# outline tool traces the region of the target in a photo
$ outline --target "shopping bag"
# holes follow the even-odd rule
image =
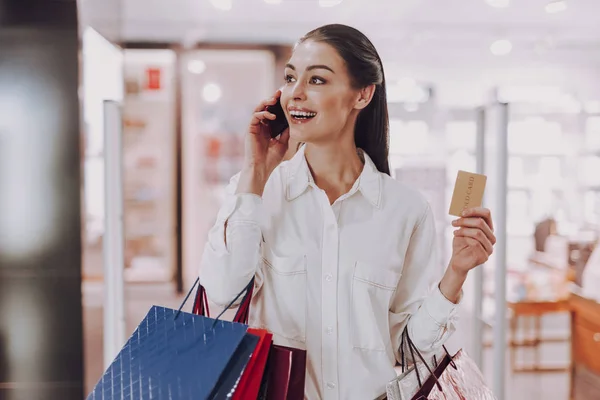
[[[249,328],[248,332],[259,338],[258,342],[250,359],[243,371],[239,376],[231,395],[234,400],[255,400],[259,397],[259,393],[263,380],[264,373],[272,345],[272,334],[263,329],[255,329]],[[249,305],[252,297],[254,281],[252,280],[233,301],[222,310],[217,319],[226,311],[232,307],[242,293],[245,293],[239,305],[233,320],[235,322],[247,325],[248,321]],[[210,312],[205,289],[197,280],[194,286],[198,283],[198,287],[195,297],[194,304],[192,309],[194,313],[204,316],[209,316]]]
[[[264,371],[262,380],[260,384],[259,394],[258,395],[257,400],[267,400],[268,388],[269,383],[273,368],[272,367],[273,363],[272,362],[272,354],[274,346],[271,346],[268,357],[266,366]]]
[[[271,353],[272,361],[271,372],[267,392],[267,400],[304,400],[305,384],[306,358],[306,351],[283,346],[274,346]]]
[[[250,366],[243,373],[240,382],[253,381],[260,384],[257,397],[254,397],[254,387],[250,393],[240,386],[236,390],[234,395],[237,399],[248,400],[260,399],[273,400],[303,400],[304,396],[306,373],[306,351],[279,345],[271,345],[269,351],[268,362]],[[254,277],[243,290],[244,295],[240,302],[233,321],[247,325],[251,300],[254,286]],[[202,285],[198,284],[193,310],[204,315],[210,315],[206,292]],[[239,299],[240,293],[221,313],[217,319]],[[262,375],[262,379],[257,379]]]
[[[239,376],[247,363],[258,342],[258,337],[249,333],[246,325],[204,317],[163,307],[153,306],[131,336],[88,396],[88,400],[105,399],[196,399],[212,399],[220,393],[231,391],[235,383],[231,381],[230,376]]]
[[[248,328],[248,332],[258,337],[259,341],[243,374],[233,396],[233,400],[254,400],[258,399],[259,393],[270,351],[272,344],[272,334],[265,330]]]
[[[244,338],[237,352],[230,360],[229,364],[221,378],[217,384],[217,389],[211,397],[211,399],[229,399],[237,392],[240,379],[248,364],[251,359],[259,340],[257,336],[248,333]]]
[[[442,346],[443,352],[441,356],[436,356],[428,363],[409,337],[407,329],[403,332],[401,348],[403,373],[388,383],[386,390],[387,400],[495,400],[493,393],[485,383],[483,376],[473,361],[463,350],[459,350],[454,356],[450,355],[445,346]],[[413,367],[407,368],[406,349],[411,356]]]
[[[463,350],[460,350],[453,356],[446,355],[442,360],[434,372],[434,376],[427,380],[415,395],[416,399],[421,400],[495,400],[496,398],[491,390],[485,383],[483,376],[475,363]],[[439,381],[439,385],[435,384]]]

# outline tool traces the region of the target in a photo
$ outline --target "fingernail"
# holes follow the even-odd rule
[[[453,220],[452,223],[453,226],[456,226],[458,221],[459,220]]]
[[[462,212],[462,215],[463,217],[468,215],[468,211],[466,210]]]

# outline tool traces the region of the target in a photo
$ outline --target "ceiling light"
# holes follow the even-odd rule
[[[281,0],[264,0],[265,3],[270,4],[279,4],[283,1]]]
[[[228,11],[232,9],[232,0],[210,0],[213,6],[217,9],[225,11]]]
[[[510,3],[510,0],[486,0],[487,4],[492,7],[497,8],[505,8],[509,7]]]
[[[322,7],[332,7],[341,4],[343,0],[319,0],[319,5]]]
[[[512,44],[509,40],[501,39],[502,40],[497,40],[492,43],[490,47],[490,50],[493,55],[499,56],[503,56],[509,54],[512,50]]]
[[[555,0],[557,1],[552,1],[547,4],[545,8],[545,11],[550,14],[553,14],[562,12],[566,10],[567,9],[567,5],[566,1],[562,0]]]
[[[203,61],[199,60],[193,60],[188,63],[188,71],[194,74],[201,74],[205,71],[206,67],[205,63]]]
[[[203,93],[202,93],[204,100],[210,103],[214,103],[218,101],[221,97],[222,93],[220,86],[214,83],[210,83],[206,85],[205,85],[203,89]]]

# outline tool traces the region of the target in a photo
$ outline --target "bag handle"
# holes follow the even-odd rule
[[[401,348],[401,355],[403,366],[402,368],[404,373],[405,368],[405,364],[404,347],[405,338],[409,348],[414,366],[414,368],[417,378],[418,383],[420,388],[424,385],[421,379],[417,363],[414,353],[416,352],[419,358],[435,381],[435,383],[439,390],[442,391],[442,387],[434,373],[427,362],[425,360],[423,356],[416,347],[412,341],[408,333],[408,325],[404,330],[402,335]]]
[[[244,294],[242,300],[234,317],[233,322],[247,324],[249,312],[250,303],[253,292],[254,284],[254,276],[250,281],[223,310],[214,320],[213,327],[222,315],[233,306],[238,299]],[[205,288],[200,283],[199,276],[197,278],[184,299],[176,313],[174,319],[178,317],[182,309],[196,286],[198,286],[196,293],[192,310],[193,314],[210,317],[208,301]]]
[[[402,372],[404,373],[406,369],[405,346],[405,340],[409,348],[417,377],[419,388],[423,388],[423,384],[414,354],[416,352],[419,358],[425,365],[432,378],[433,378],[438,389],[442,392],[443,390],[438,378],[427,363],[426,363],[424,358],[408,334],[408,325],[402,333],[401,346],[401,350]],[[449,359],[449,365],[456,370],[458,369],[453,357],[448,351],[445,345],[441,345]],[[437,369],[438,363],[434,354],[433,359]],[[415,400],[427,400],[422,396]]]
[[[236,322],[247,324],[248,316],[249,305],[253,291],[254,281],[254,276],[250,281],[225,308],[221,312],[215,319],[214,325],[225,312],[231,308],[240,297],[243,293],[244,295],[234,317],[233,321]],[[202,287],[203,291],[205,289]]]

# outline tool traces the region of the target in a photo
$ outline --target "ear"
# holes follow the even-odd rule
[[[370,85],[363,88],[359,91],[359,93],[357,101],[355,105],[355,109],[361,110],[367,107],[368,105],[371,101],[375,92],[376,86],[374,85]]]

